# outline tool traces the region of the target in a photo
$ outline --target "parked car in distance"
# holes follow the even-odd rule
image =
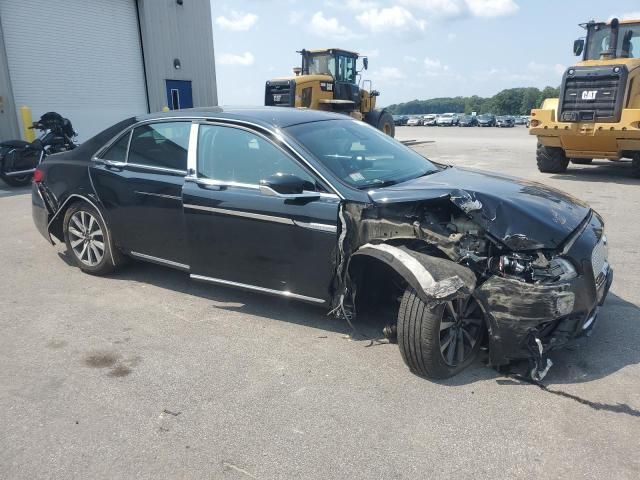
[[[494,127],[496,123],[496,117],[492,114],[482,114],[477,116],[477,125],[480,127]]]
[[[423,124],[423,118],[420,116],[413,116],[408,119],[406,126],[422,126]]]
[[[526,116],[518,115],[519,116],[514,116],[514,119],[515,125],[526,125],[527,119],[527,117]]]
[[[469,127],[476,126],[477,124],[477,117],[473,115],[464,115],[460,117],[459,121],[458,126],[463,127]]]
[[[402,115],[393,115],[393,117],[394,125],[398,126],[402,126],[406,125],[409,118],[408,116]]]
[[[423,116],[423,125],[426,126],[434,126],[436,125],[437,115],[433,114],[428,114]]]
[[[496,119],[496,126],[502,128],[510,128],[515,126],[515,121],[513,117],[511,116],[498,116]]]
[[[603,220],[589,206],[553,188],[528,181],[436,164],[380,131],[342,114],[277,107],[210,109],[177,110],[124,119],[71,151],[47,157],[36,169],[32,186],[32,215],[38,231],[50,242],[64,242],[69,261],[88,274],[104,275],[124,266],[127,257],[178,269],[198,281],[309,302],[351,319],[359,312],[389,323],[388,336],[397,335],[401,355],[412,372],[432,379],[453,376],[472,363],[482,347],[488,349],[490,365],[501,365],[517,358],[530,358],[532,376],[537,380],[548,370],[545,354],[578,336],[589,334],[612,281]]]
[[[444,113],[437,117],[436,124],[438,126],[455,126],[458,124],[458,120],[459,120],[457,115],[453,113]]]

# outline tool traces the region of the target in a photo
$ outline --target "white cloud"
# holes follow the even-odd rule
[[[345,5],[348,9],[355,10],[364,10],[374,8],[378,6],[377,2],[368,0],[347,0]]]
[[[403,57],[404,61],[412,63],[416,63],[419,61],[416,57],[408,55],[406,55]]]
[[[250,52],[245,52],[241,55],[225,53],[215,57],[218,64],[222,65],[243,66],[250,66],[254,64],[255,59],[254,55]]]
[[[350,39],[355,37],[354,33],[346,27],[341,24],[335,17],[326,18],[322,12],[317,12],[311,17],[310,30],[313,34],[327,38],[339,39],[343,40]]]
[[[466,15],[470,15],[478,17],[494,17],[508,15],[515,13],[519,8],[514,0],[398,0],[401,4],[411,8],[415,8],[420,9],[432,15],[440,17],[458,17]]]
[[[463,13],[464,7],[462,4],[462,0],[400,0],[400,3],[409,7],[421,9],[431,14],[438,16],[451,17],[460,15]]]
[[[504,16],[513,14],[519,10],[519,7],[514,0],[464,0],[471,14],[478,17],[493,17]]]
[[[244,14],[236,11],[231,11],[230,17],[220,16],[215,19],[215,23],[221,28],[225,30],[236,31],[248,31],[255,25],[258,20],[258,16],[251,13]]]
[[[402,71],[396,67],[383,67],[372,73],[372,77],[381,80],[400,80],[406,78],[406,77]]]
[[[538,74],[547,74],[551,73],[555,74],[560,75],[564,74],[566,67],[561,64],[552,64],[554,65],[546,64],[541,64],[534,61],[530,61],[527,65],[527,69],[533,73]]]
[[[387,8],[378,9],[376,8],[367,10],[356,16],[357,21],[364,27],[373,32],[381,32],[391,30],[395,31],[413,29],[424,31],[426,25],[425,21],[416,19],[410,11],[403,7],[397,5]]]
[[[424,60],[424,63],[425,67],[429,70],[446,71],[450,68],[446,65],[443,65],[439,59],[432,59],[428,57],[427,56]]]

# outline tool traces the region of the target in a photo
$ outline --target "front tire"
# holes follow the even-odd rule
[[[474,298],[470,296],[448,302],[429,309],[410,286],[404,292],[398,314],[397,335],[400,351],[404,361],[413,373],[430,379],[444,379],[455,375],[469,366],[477,357],[484,334],[483,316],[480,307]]]
[[[386,134],[393,138],[395,135],[395,127],[392,115],[387,112],[383,112],[378,121],[377,128]]]
[[[572,164],[584,165],[591,164],[593,160],[594,159],[584,158],[571,158],[570,160]]]
[[[64,240],[69,254],[80,269],[87,273],[95,275],[105,275],[114,271],[124,263],[124,256],[113,246],[112,237],[99,212],[92,206],[84,202],[79,202],[70,206],[65,214],[63,222]]]
[[[547,173],[561,173],[566,172],[569,161],[565,154],[563,149],[559,147],[547,147],[539,143],[538,142],[536,154],[538,168],[540,172]]]

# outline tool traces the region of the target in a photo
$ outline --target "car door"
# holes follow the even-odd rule
[[[133,256],[187,269],[188,257],[182,200],[182,189],[187,168],[188,147],[191,121],[173,121],[148,123],[136,127],[116,141],[91,167],[91,177],[95,190],[108,213],[110,226],[117,245]]]
[[[190,250],[190,261],[192,278],[288,296],[319,303],[327,300],[335,264],[337,240],[336,228],[339,200],[336,194],[327,193],[328,188],[306,167],[266,136],[248,128],[222,124],[203,123],[197,127],[197,155],[193,157],[193,172],[186,180],[183,190],[183,199]],[[261,192],[260,181],[274,174],[294,175],[305,180],[309,191],[302,195],[284,197]]]

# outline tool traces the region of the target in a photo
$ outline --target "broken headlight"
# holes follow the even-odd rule
[[[545,283],[571,280],[577,276],[577,272],[573,264],[567,259],[560,257],[551,258],[550,260],[541,253],[537,255],[514,254],[491,258],[490,269],[495,273],[503,276],[515,278],[532,283]]]

